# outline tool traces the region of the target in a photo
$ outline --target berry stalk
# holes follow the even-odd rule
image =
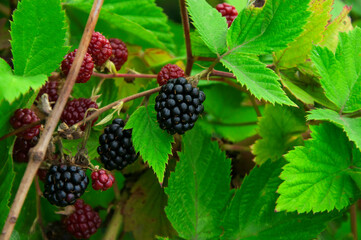
[[[79,49],[62,90],[59,96],[59,98],[45,125],[44,131],[37,145],[30,152],[30,161],[27,167],[12,205],[1,234],[0,240],[6,240],[10,239],[20,212],[28,192],[39,167],[45,156],[45,152],[62,113],[74,85],[90,41],[90,39],[95,28],[104,0],[94,0],[92,8],[81,40]]]
[[[160,91],[160,88],[162,87],[158,87],[152,89],[135,94],[122,99],[118,100],[103,107],[92,113],[93,114],[89,116],[83,120],[80,121],[73,125],[75,125],[78,127],[85,122],[89,122],[98,117],[103,113],[109,110],[118,105],[122,102],[125,103],[138,98],[141,97],[148,96]]]
[[[181,14],[182,22],[184,33],[186,46],[187,58],[187,62],[185,74],[188,76],[190,75],[194,61],[192,54],[191,44],[190,35],[190,27],[188,14],[186,6],[185,0],[179,0]]]
[[[105,74],[101,73],[93,72],[93,76],[99,77],[102,78],[157,78],[157,75],[151,74]]]

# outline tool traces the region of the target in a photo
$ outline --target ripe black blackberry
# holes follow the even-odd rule
[[[128,51],[126,46],[124,42],[119,39],[115,38],[110,38],[109,41],[111,45],[112,49],[112,55],[110,59],[114,64],[116,68],[117,71],[119,71],[128,58]]]
[[[39,118],[35,113],[35,112],[30,109],[17,109],[14,114],[10,119],[10,123],[15,130],[24,126],[40,120]],[[27,140],[30,140],[39,135],[41,125],[37,125],[17,134],[18,137],[21,137]]]
[[[77,166],[63,165],[52,165],[49,170],[46,176],[43,195],[51,204],[56,205],[62,207],[74,204],[76,200],[82,196],[88,185],[89,180],[85,173],[86,172]]]
[[[94,63],[92,57],[89,53],[86,53],[81,66],[80,69],[76,82],[79,83],[85,83],[90,79],[92,74],[93,74]],[[77,49],[74,50],[74,51],[67,54],[61,64],[61,69],[65,76],[67,76],[69,72],[73,62],[75,58],[75,55],[77,51]]]
[[[86,112],[89,108],[93,108],[98,109],[98,105],[96,103],[89,99],[82,98],[78,98],[68,102],[64,109],[62,114],[61,117],[61,121],[65,122],[68,126],[71,126],[80,121],[83,120]],[[84,131],[86,125],[82,125],[80,129]],[[98,118],[97,118],[92,121],[92,125],[95,123]],[[88,112],[87,116],[91,116],[92,112]]]
[[[40,90],[37,96],[36,100],[40,100],[39,99],[42,95],[46,93],[48,96],[49,102],[53,103],[52,104],[52,106],[54,106],[56,101],[57,101],[58,97],[58,92],[57,94],[58,88],[58,81],[51,80],[47,82],[46,83]]]
[[[216,9],[221,13],[223,17],[225,17],[227,21],[228,27],[230,27],[235,18],[238,16],[238,13],[234,6],[231,5],[226,3],[221,3],[216,6]]]
[[[184,71],[178,66],[174,64],[167,64],[161,69],[157,76],[157,81],[160,86],[162,86],[166,84],[169,79],[173,79],[181,77],[184,77]]]
[[[84,200],[78,199],[74,205],[75,210],[69,217],[65,219],[65,223],[67,231],[77,238],[80,239],[87,239],[97,231],[101,224],[101,220],[98,213],[92,209],[90,205],[84,203]]]
[[[113,122],[104,129],[104,133],[99,137],[99,141],[100,145],[97,149],[101,160],[107,170],[112,170],[114,169],[121,170],[129,164],[133,163],[138,157],[138,154],[136,154],[131,140],[132,130],[128,129],[124,130],[124,121],[121,119],[114,119]]]
[[[157,119],[161,129],[165,130],[172,135],[176,133],[183,134],[188,130],[192,129],[195,123],[198,118],[199,114],[203,113],[204,109],[203,103],[205,99],[205,94],[201,91],[194,87],[184,78],[182,77],[175,79],[170,79],[161,89],[158,96],[156,98],[155,110],[157,111]]]
[[[101,33],[97,32],[93,32],[92,37],[89,44],[87,52],[91,55],[94,61],[95,65],[100,66],[102,65],[111,57],[112,53],[112,48],[108,39],[105,38]]]
[[[13,154],[12,154],[14,162],[28,162],[29,160],[28,154],[30,149],[31,148],[35,146],[38,140],[38,137],[35,136],[35,137],[29,140],[19,137],[18,136],[15,142],[13,149]]]

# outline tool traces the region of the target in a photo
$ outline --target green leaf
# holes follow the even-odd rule
[[[18,75],[31,76],[41,74],[50,75],[50,73],[57,69],[68,49],[65,45],[66,30],[65,19],[65,15],[61,8],[61,4],[60,0],[22,0],[18,5],[13,17],[13,22],[11,23],[12,53],[13,53],[15,74]]]
[[[361,90],[361,44],[359,40],[361,37],[361,29],[357,27],[356,29],[348,33],[340,33],[339,37],[340,40],[335,54],[327,48],[314,47],[311,58],[315,65],[321,76],[320,81],[327,97],[336,104],[340,111],[345,112],[353,112],[361,109],[361,95],[359,94]]]
[[[167,48],[166,44],[169,45],[171,37],[171,34],[168,28],[164,26],[164,21],[165,19],[163,14],[154,17],[152,11],[159,12],[160,10],[152,4],[148,4],[144,3],[142,7],[139,7],[138,11],[134,13],[131,9],[136,1],[132,1],[132,4],[126,4],[124,9],[115,9],[115,10],[129,13],[125,16],[113,12],[112,5],[110,5],[104,9],[102,9],[98,20],[96,29],[109,38],[118,38],[127,43],[135,44],[147,48],[154,47],[163,49]],[[71,21],[78,24],[71,24],[70,29],[73,36],[72,37],[76,36],[75,42],[79,42],[82,33],[88,17],[91,7],[91,3],[81,1],[81,3],[68,3],[64,4],[67,14]],[[166,43],[162,42],[166,34],[170,35]],[[139,19],[139,11],[141,11],[142,15],[147,14],[143,19]],[[157,26],[163,26],[159,29],[154,29],[155,22]],[[140,21],[139,23],[134,21]]]
[[[167,23],[167,17],[162,11],[162,9],[157,6],[154,0],[124,0],[120,1],[106,1],[101,10],[107,10],[113,14],[117,14],[129,20],[138,24],[152,33],[169,49],[173,51],[175,47],[172,38],[172,34],[169,27]]]
[[[259,122],[259,134],[262,138],[253,145],[252,153],[256,156],[254,161],[258,164],[262,164],[269,159],[274,161],[279,159],[284,154],[290,150],[295,146],[303,144],[302,133],[307,130],[306,121],[303,111],[297,108],[284,107],[277,105],[275,106],[267,105],[263,116]]]
[[[166,215],[164,209],[167,202],[167,197],[151,170],[147,170],[132,187],[130,192],[130,196],[127,200],[122,211],[124,218],[124,232],[132,231],[135,239],[154,239],[155,235],[172,237],[177,235]]]
[[[310,5],[309,9],[311,13],[310,18],[309,16],[308,21],[304,27],[304,30],[301,35],[297,37],[295,41],[290,43],[288,47],[284,50],[276,53],[275,60],[277,66],[281,68],[289,68],[294,67],[301,63],[305,62],[312,49],[312,45],[321,41],[323,36],[322,35],[328,22],[330,18],[330,12],[332,9],[333,0],[316,0],[310,2]]]
[[[170,175],[168,186],[165,191],[168,196],[168,205],[165,210],[168,217],[180,237],[187,239],[212,239],[221,235],[222,231],[220,227],[220,222],[223,217],[225,208],[230,196],[230,161],[219,148],[217,143],[210,140],[210,136],[205,135],[199,128],[196,128],[186,133],[183,139],[182,152],[179,153],[180,161],[178,162],[174,172]]]
[[[309,0],[295,0],[291,1],[281,0],[268,0],[263,8],[257,8],[252,6],[243,10],[233,22],[227,34],[227,41],[230,51],[234,51],[246,54],[257,54],[257,55],[269,53],[286,48],[287,44],[291,42],[302,33],[303,28],[310,14],[307,10],[308,6]]]
[[[6,145],[3,141],[0,145],[2,163],[3,163],[0,167],[0,177],[2,180],[0,186],[0,191],[2,196],[0,199],[0,227],[1,229],[4,224],[10,210],[8,205],[10,198],[11,187],[13,183],[13,180],[15,176],[13,169],[13,165],[12,161],[10,157],[10,152],[9,148],[6,147],[9,146],[9,140],[3,140],[7,142],[8,143]]]
[[[295,106],[295,105],[286,95],[280,87],[280,83],[278,81],[278,76],[270,69],[266,67],[267,66],[254,58],[243,54],[231,53],[222,58],[221,61],[226,67],[234,73],[238,80],[241,84],[246,86],[255,97],[259,99],[263,99],[269,102]]]
[[[194,25],[204,42],[212,52],[218,55],[218,56],[225,52],[226,48],[226,39],[228,27],[226,19],[214,8],[209,5],[205,0],[187,0],[188,8],[189,13]]]
[[[260,167],[255,167],[248,176],[244,179],[240,189],[236,193],[227,209],[223,224],[224,232],[222,239],[227,240],[232,239],[236,240],[240,239],[249,240],[265,239],[270,240],[286,240],[291,239],[295,240],[314,239],[325,227],[325,223],[340,214],[338,212],[315,214],[302,214],[279,212],[275,212],[275,202],[278,196],[276,192],[277,188],[281,182],[278,176],[284,163],[281,161],[272,162],[268,161]]]
[[[37,89],[41,87],[45,83],[47,79],[46,75],[40,74],[42,75],[30,76],[26,77],[14,75],[12,72],[11,68],[5,61],[5,60],[0,58],[0,79],[1,77],[0,86],[0,102],[6,100],[11,103],[16,99],[22,94],[24,94],[28,92],[30,88]]]
[[[126,124],[125,129],[129,129],[132,128],[132,141],[136,152],[140,152],[140,154],[145,162],[147,162],[153,169],[158,178],[159,182],[163,182],[164,174],[166,165],[168,161],[168,155],[172,153],[171,149],[171,145],[174,141],[173,137],[166,132],[159,128],[156,118],[156,113],[154,109],[154,105],[151,105],[147,107],[143,106],[137,109],[131,116]]]
[[[361,130],[361,118],[349,118],[345,116],[340,115],[336,112],[328,109],[316,109],[311,111],[307,118],[309,119],[307,120],[324,120],[332,122],[344,129],[349,139],[354,142],[359,149],[361,149],[361,138],[360,134]]]
[[[305,142],[305,147],[297,147],[285,156],[289,163],[283,167],[284,170],[280,176],[283,181],[278,190],[280,196],[277,202],[276,210],[280,211],[284,210],[291,211],[296,211],[300,213],[313,211],[314,212],[331,211],[335,209],[340,210],[345,208],[350,205],[351,199],[355,198],[359,191],[352,179],[349,173],[351,167],[361,164],[352,161],[352,150],[351,145],[347,138],[341,129],[329,123],[316,126],[310,126],[312,133],[312,139]]]
[[[210,134],[216,134],[221,137],[234,142],[237,142],[256,134],[256,129],[257,115],[253,107],[243,104],[246,94],[228,85],[218,83],[210,85],[201,88],[207,97],[207,100],[203,103],[207,113],[203,115],[203,117],[199,119],[199,124]],[[264,106],[260,106],[260,111],[262,112]],[[245,123],[251,123],[248,125]]]

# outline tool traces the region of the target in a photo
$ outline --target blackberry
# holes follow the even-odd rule
[[[104,170],[98,170],[100,171],[96,171],[92,172],[91,176],[92,180],[92,186],[94,190],[102,190],[104,191],[110,188],[115,180],[114,176],[112,174],[108,173]]]
[[[109,41],[111,45],[112,49],[112,55],[110,59],[114,64],[117,70],[118,71],[119,71],[128,58],[128,51],[126,46],[124,42],[123,43],[120,39],[114,38],[110,38]]]
[[[114,169],[121,170],[129,164],[133,163],[137,158],[139,154],[136,154],[131,140],[132,130],[130,129],[124,130],[124,121],[121,119],[114,119],[113,122],[104,129],[104,133],[99,137],[99,141],[100,145],[97,149],[101,160],[107,170],[112,170]]]
[[[91,55],[94,61],[95,65],[100,66],[102,65],[111,57],[112,53],[112,48],[110,43],[101,33],[97,32],[93,32],[91,40],[89,44],[87,52]]]
[[[98,213],[92,209],[90,205],[84,203],[84,200],[78,199],[74,205],[75,211],[68,217],[64,220],[66,227],[67,231],[77,238],[80,239],[87,239],[97,231],[101,224],[101,220]]]
[[[96,103],[89,99],[82,98],[78,98],[68,102],[64,109],[62,114],[61,117],[61,121],[66,123],[69,127],[82,120],[83,120],[86,112],[89,108],[93,108],[98,109],[98,105]],[[80,129],[84,131],[86,125],[82,125]],[[97,118],[92,121],[92,125],[95,125],[94,124],[98,118]],[[92,112],[88,112],[87,116],[91,116]]]
[[[181,77],[176,79],[170,79],[161,89],[158,96],[156,98],[155,110],[157,111],[157,119],[161,129],[165,130],[172,135],[176,133],[183,134],[188,130],[192,129],[198,117],[204,110],[203,103],[205,99],[205,94],[201,91],[194,87],[184,78]]]
[[[52,165],[48,171],[45,181],[43,195],[51,204],[56,205],[62,207],[74,204],[76,200],[83,194],[87,187],[89,181],[86,175],[84,170],[77,166],[63,165]]]
[[[24,126],[40,120],[38,116],[35,113],[35,112],[29,109],[17,109],[14,114],[10,119],[10,123],[15,130]],[[41,125],[37,125],[17,134],[18,137],[21,137],[27,140],[30,140],[39,135]]]
[[[94,64],[93,60],[90,54],[86,53],[79,71],[76,81],[78,83],[85,83],[90,79],[93,72]],[[77,51],[77,49],[74,50],[74,51],[67,54],[61,64],[61,69],[65,76],[67,76],[69,72],[73,62],[75,58],[75,55]]]
[[[14,162],[28,162],[29,160],[28,154],[29,150],[37,144],[38,139],[39,138],[35,136],[35,137],[29,140],[19,137],[18,136],[16,140],[13,148],[13,154],[12,154]]]
[[[48,96],[49,102],[53,103],[52,104],[52,106],[54,106],[56,101],[57,101],[58,97],[58,92],[57,94],[58,88],[58,82],[56,81],[51,81],[51,80],[47,82],[46,83],[40,90],[36,98],[36,100],[39,100],[42,95],[46,93]]]
[[[169,79],[173,79],[181,77],[184,77],[184,72],[179,66],[172,64],[167,64],[161,69],[157,76],[157,81],[160,86],[162,86],[166,84]]]
[[[238,16],[238,13],[234,6],[231,5],[226,3],[221,3],[216,6],[216,9],[225,17],[227,21],[228,27],[230,27],[235,18]]]

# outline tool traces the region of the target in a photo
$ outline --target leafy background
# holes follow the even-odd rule
[[[195,128],[180,139],[174,139],[158,128],[152,104],[154,96],[149,99],[149,105],[140,107],[141,99],[125,104],[121,117],[129,118],[126,128],[133,128],[133,142],[142,159],[116,175],[118,186],[126,196],[122,206],[123,222],[120,239],[154,239],[155,235],[177,239],[280,239],[281,232],[283,239],[342,239],[350,237],[348,207],[360,198],[361,122],[358,114],[361,108],[360,47],[361,6],[359,1],[322,0],[298,1],[268,0],[263,10],[249,6],[246,0],[239,1],[229,0],[240,13],[230,29],[214,8],[218,1],[188,0],[188,9],[193,24],[191,33],[193,53],[198,56],[222,58],[215,69],[234,72],[236,88],[210,81],[201,81],[199,87],[206,93],[205,112]],[[14,109],[31,106],[38,90],[52,72],[57,70],[62,59],[69,49],[77,48],[91,5],[87,0],[24,0],[19,3],[10,23],[9,19],[17,1],[0,1],[0,8],[0,85],[0,136],[11,131],[8,121]],[[157,73],[165,63],[175,63],[184,68],[186,56],[178,2],[159,0],[123,1],[107,0],[104,5],[96,29],[108,37],[117,37],[126,42],[129,50],[129,60],[120,72],[132,69],[144,73]],[[0,142],[0,191],[3,196],[0,201],[0,226],[3,225],[26,165],[12,162],[11,154],[14,137]],[[154,80],[138,79],[129,84],[120,78],[106,80],[102,85],[98,102],[102,107],[120,98],[157,86]],[[12,239],[41,239],[40,227],[35,223],[37,194],[32,186],[13,234]],[[114,213],[114,191],[101,192],[101,197],[94,191],[88,190],[83,198],[99,212],[104,223],[92,239],[101,239],[108,229],[108,224]],[[42,219],[48,231],[52,227],[51,223],[61,220],[61,215],[55,213],[57,209],[41,198]],[[72,97],[90,97],[98,85],[100,79],[93,77],[87,84],[74,86]],[[103,125],[94,127],[87,145],[92,163],[98,165],[96,149]],[[76,154],[80,141],[63,141],[68,154]],[[198,60],[191,74],[197,74],[211,63]],[[262,117],[257,116],[251,103],[255,96]],[[352,9],[344,5],[353,5]]]

